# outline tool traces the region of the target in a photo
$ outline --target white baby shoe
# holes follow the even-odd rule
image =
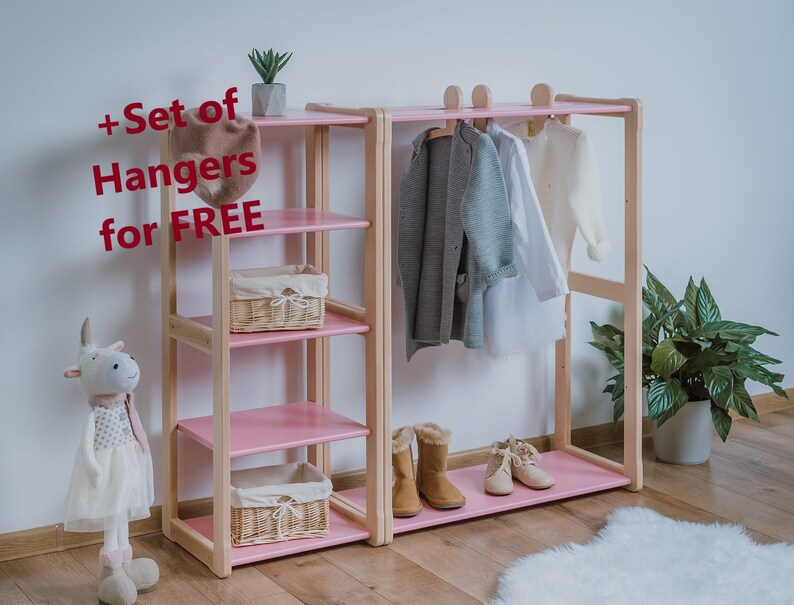
[[[511,469],[512,465],[521,465],[521,460],[519,456],[511,452],[510,447],[507,442],[495,441],[492,444],[489,454],[488,462],[486,470],[484,488],[485,492],[491,495],[510,495],[513,491],[513,485]]]
[[[554,479],[546,472],[538,467],[537,463],[541,461],[542,457],[535,447],[528,443],[521,440],[516,439],[511,435],[507,441],[510,454],[519,458],[519,463],[511,465],[512,476],[528,487],[534,489],[546,489],[552,487],[555,483]]]

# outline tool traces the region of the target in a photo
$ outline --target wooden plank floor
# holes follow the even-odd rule
[[[670,517],[701,522],[733,522],[745,524],[758,542],[794,541],[794,408],[763,415],[760,426],[745,420],[736,421],[727,445],[715,439],[710,462],[692,468],[655,463],[650,443],[646,443],[645,464],[646,488],[636,494],[620,490],[398,536],[389,547],[374,548],[359,543],[234,569],[230,579],[219,580],[191,556],[158,533],[132,540],[136,555],[153,557],[161,567],[161,580],[155,592],[138,597],[141,604],[196,605],[206,604],[243,605],[334,604],[472,604],[492,599],[500,574],[518,557],[572,541],[585,542],[594,535],[614,508],[629,505],[650,507]],[[27,605],[96,603],[98,545],[0,563],[0,603]],[[619,460],[620,447],[605,446],[597,451]]]

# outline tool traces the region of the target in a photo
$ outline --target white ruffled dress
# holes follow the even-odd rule
[[[80,448],[76,454],[67,504],[65,531],[82,532],[102,531],[118,524],[149,517],[149,508],[154,500],[153,479],[151,455],[143,450],[132,429],[127,407],[123,403],[112,407],[94,406],[88,417]],[[101,470],[100,478],[97,487],[92,485],[90,470],[86,459],[89,452],[93,454]]]

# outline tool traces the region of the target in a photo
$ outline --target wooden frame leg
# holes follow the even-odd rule
[[[329,126],[307,126],[305,130],[306,142],[306,207],[329,211]],[[326,338],[309,340],[306,345],[307,357],[306,371],[307,385],[307,399],[325,407],[330,407],[330,340]],[[327,232],[306,233],[306,260],[326,275],[330,275],[330,246]],[[329,477],[331,473],[330,443],[322,443],[308,447],[308,461]]]
[[[162,531],[168,539],[175,540],[171,521],[178,517],[178,473],[176,368],[177,364],[177,341],[170,336],[170,317],[177,312],[176,269],[176,248],[171,223],[171,214],[175,209],[175,198],[176,192],[174,186],[160,186],[161,202],[161,285],[162,307],[162,425],[163,444],[162,453],[163,482],[162,509]],[[160,134],[160,152],[161,164],[172,165],[169,145],[170,129]]]
[[[567,294],[565,298],[565,326],[566,338],[557,341],[555,345],[555,420],[553,444],[555,449],[564,450],[571,444],[571,407],[570,386],[571,374],[570,370],[571,360],[571,344],[570,340],[571,330],[571,294]]]
[[[391,444],[392,388],[392,328],[391,319],[392,315],[391,296],[392,281],[391,274],[392,261],[391,252],[392,215],[391,202],[391,162],[392,126],[389,112],[384,108],[383,113],[382,143],[383,149],[381,177],[382,196],[380,204],[383,213],[380,219],[383,241],[381,282],[383,286],[381,341],[381,346],[384,352],[384,364],[382,370],[383,382],[382,386],[383,398],[381,404],[383,443],[377,445],[384,454],[383,476],[378,479],[383,488],[384,533],[383,545],[393,542],[392,489]]]
[[[392,539],[390,441],[390,385],[388,381],[391,349],[389,325],[386,312],[390,310],[390,249],[387,249],[390,211],[389,206],[390,197],[384,177],[391,173],[385,166],[390,160],[390,121],[381,109],[367,110],[371,120],[365,127],[365,175],[366,215],[371,224],[365,234],[365,251],[366,317],[371,329],[365,338],[366,356],[366,421],[371,433],[366,440],[367,479],[366,488],[367,528],[370,532],[369,544],[383,545]]]
[[[627,489],[634,491],[641,489],[643,482],[642,451],[642,306],[641,201],[641,159],[642,107],[637,99],[621,99],[634,110],[624,115],[625,145],[625,297],[625,339],[624,350],[625,366],[624,371],[625,379],[624,392],[625,402],[624,425],[624,474],[632,480]]]
[[[213,361],[213,447],[212,451],[213,465],[213,532],[214,538],[212,564],[212,571],[220,578],[228,577],[231,573],[230,500],[230,428],[229,381],[230,375],[229,322],[229,236],[221,235],[212,238],[213,321],[212,355]],[[216,228],[221,230],[220,217],[216,221]]]

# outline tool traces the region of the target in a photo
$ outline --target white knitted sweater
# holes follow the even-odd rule
[[[531,137],[527,136],[527,120],[505,126],[506,130],[522,139],[526,147],[532,179],[553,244],[562,268],[566,275],[570,268],[570,256],[577,225],[588,246],[588,256],[595,261],[603,260],[611,247],[605,230],[597,165],[594,148],[584,132],[554,119],[548,119],[540,133]]]

